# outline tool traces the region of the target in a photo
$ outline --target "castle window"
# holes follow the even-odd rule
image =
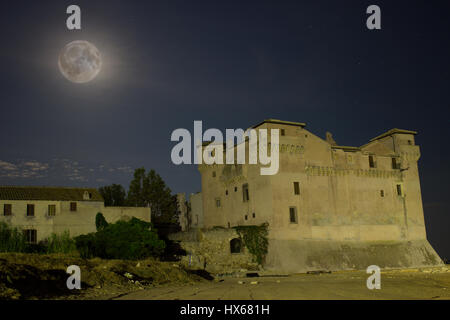
[[[56,205],[48,205],[48,216],[55,216],[56,214]]]
[[[216,199],[216,207],[220,207],[221,205],[220,198]]]
[[[372,168],[376,168],[376,165],[375,160],[373,155],[369,155],[369,167]]]
[[[242,251],[242,242],[239,238],[235,238],[230,241],[230,252],[233,253],[241,253]]]
[[[392,169],[400,169],[400,165],[397,161],[397,158],[393,157],[392,158]]]
[[[4,204],[4,216],[11,216],[12,214],[12,205],[10,204]]]
[[[228,195],[228,190],[226,190],[225,194]]]
[[[383,197],[384,197],[384,190],[380,190],[380,196]]]
[[[294,185],[294,193],[295,195],[299,195],[300,193],[300,189],[299,182],[295,182],[293,183]]]
[[[77,211],[77,203],[75,202],[70,202],[70,211]]]
[[[248,184],[243,184],[242,188],[243,194],[243,202],[245,202],[249,201],[249,195]]]
[[[402,184],[401,186],[401,184],[397,184],[396,187],[398,197],[399,196],[403,196]]]
[[[289,215],[290,223],[298,223],[297,210],[297,208],[295,207],[290,207],[289,210]]]
[[[248,215],[245,215],[245,220],[248,220]]]
[[[236,188],[235,186],[234,191],[237,192],[237,187]]]
[[[216,172],[214,170],[212,173],[212,177],[216,177]]]
[[[255,218],[256,216],[255,212],[254,214],[253,212],[252,217]]]
[[[34,216],[35,214],[35,208],[34,204],[27,204],[27,216]]]
[[[280,132],[281,136],[285,136],[285,129],[281,129]]]
[[[37,230],[33,229],[26,229],[28,230],[23,230],[23,233],[26,240],[26,242],[33,244],[37,243]]]

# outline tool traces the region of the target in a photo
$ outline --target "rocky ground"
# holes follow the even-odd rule
[[[185,269],[175,262],[163,262],[153,259],[137,261],[108,260],[96,259],[85,260],[80,258],[62,255],[15,254],[9,253],[0,253],[0,299],[108,299],[120,296],[124,294],[167,284],[182,286],[202,282],[206,278],[213,279],[208,274],[196,273]],[[67,290],[66,282],[69,276],[66,272],[68,265],[76,265],[80,267],[81,273],[82,290]]]

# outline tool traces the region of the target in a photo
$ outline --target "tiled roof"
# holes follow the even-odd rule
[[[97,189],[93,188],[82,188],[60,187],[48,187],[26,186],[0,186],[0,200],[42,200],[65,201],[104,201]],[[84,199],[85,192],[90,195],[90,199]]]

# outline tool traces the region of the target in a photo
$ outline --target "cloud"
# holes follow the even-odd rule
[[[104,163],[87,163],[76,160],[64,158],[54,158],[46,162],[29,159],[19,159],[15,161],[10,161],[0,160],[0,184],[17,184],[38,183],[40,178],[41,183],[45,185],[50,185],[54,184],[59,185],[65,184],[72,185],[73,183],[86,185],[89,183],[108,183],[113,181],[116,183],[126,180],[131,179],[133,170],[129,165],[115,165]]]

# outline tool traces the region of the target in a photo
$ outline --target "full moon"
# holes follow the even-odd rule
[[[102,66],[102,58],[98,49],[90,42],[82,40],[77,40],[66,45],[60,53],[58,62],[59,68],[64,77],[75,83],[86,83],[94,79],[100,71]]]

